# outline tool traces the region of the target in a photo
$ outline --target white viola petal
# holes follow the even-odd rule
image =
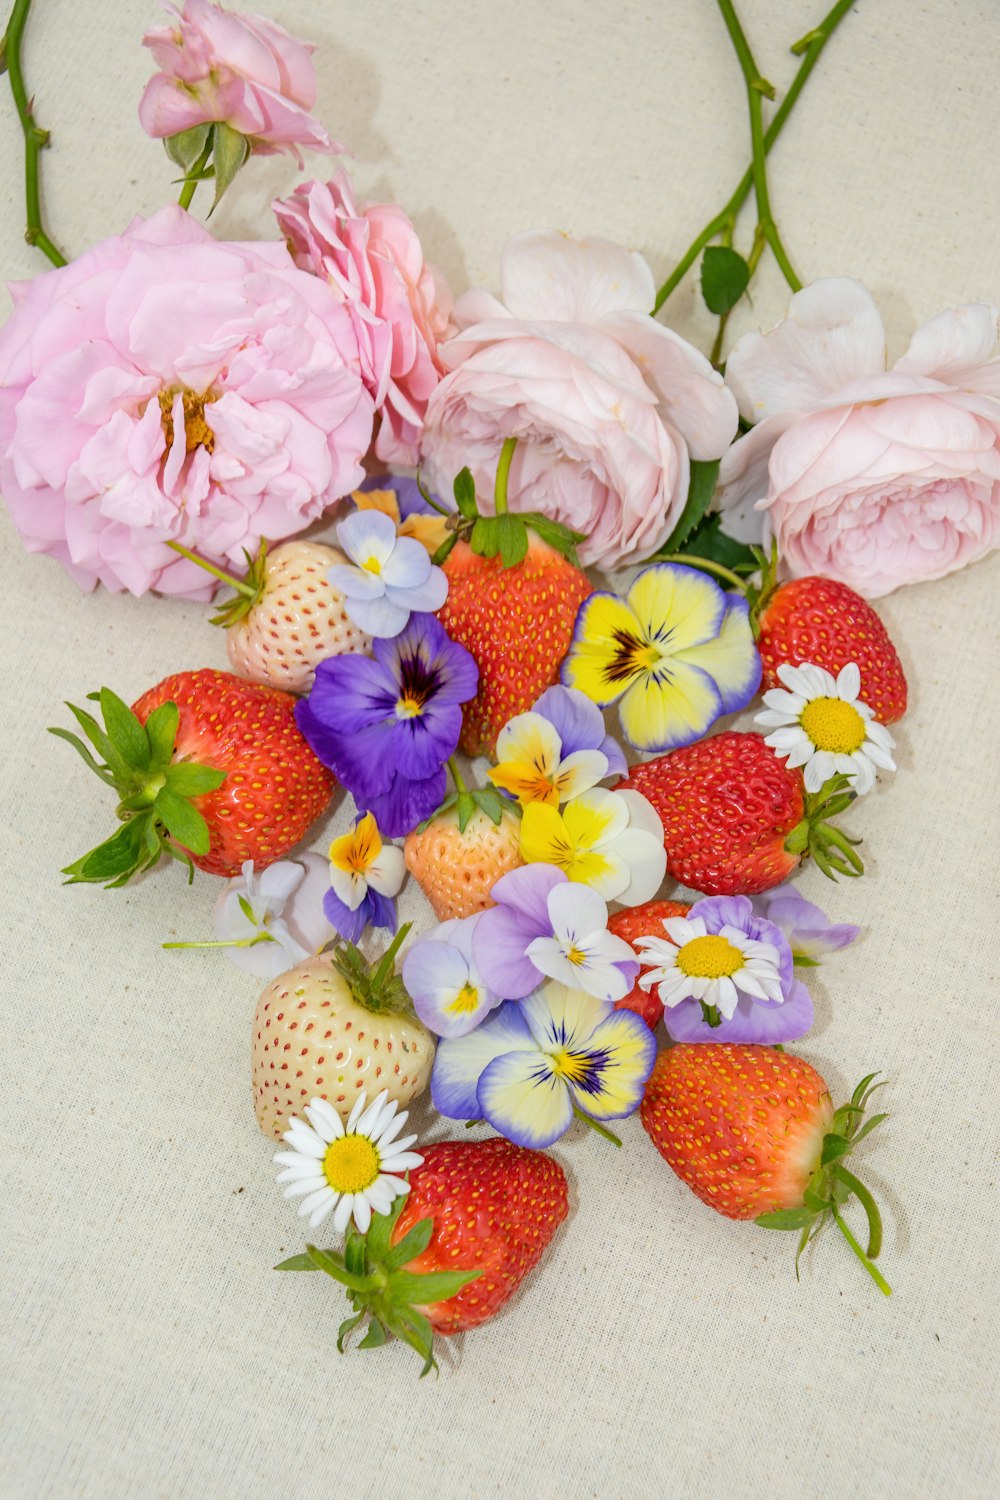
[[[393,844],[383,844],[381,851],[374,861],[368,866],[366,873],[367,882],[370,887],[386,897],[393,897],[398,893],[406,876],[405,856],[402,850]]]
[[[664,836],[663,825],[653,805],[642,794],[629,790],[614,793],[627,803],[629,815],[629,828],[642,831],[650,834],[662,843]]]
[[[605,930],[589,934],[585,941],[585,948],[588,953],[608,964],[637,963],[635,952],[629,942]]]
[[[327,571],[326,578],[331,587],[352,601],[359,602],[381,598],[386,593],[386,585],[382,576],[354,566],[342,564],[333,564]]]
[[[387,588],[387,598],[400,608],[411,612],[432,613],[441,608],[447,598],[449,589],[448,580],[443,570],[435,566],[431,570],[427,580],[418,586],[405,588],[392,585]]]
[[[330,870],[330,884],[336,896],[349,910],[354,911],[362,904],[367,893],[367,876],[355,870],[345,870],[331,863]]]
[[[286,903],[302,883],[305,873],[303,866],[292,860],[279,860],[266,868],[260,875],[258,888],[261,896],[266,902],[268,911],[275,915],[280,915]]]
[[[547,897],[547,910],[555,935],[562,936],[571,932],[578,936],[606,926],[608,919],[607,904],[598,893],[590,888],[573,882],[564,882],[554,886]]]
[[[367,634],[380,639],[392,639],[401,633],[410,619],[410,610],[392,601],[388,596],[369,600],[356,599],[347,596],[343,607],[354,624]]]
[[[364,509],[353,512],[337,525],[337,537],[340,548],[358,567],[367,571],[366,564],[373,560],[381,567],[389,559],[397,545],[398,538],[395,524],[391,518],[383,512],[375,509]]]
[[[608,775],[608,758],[601,750],[583,749],[574,752],[559,763],[555,778],[561,802],[578,796],[593,787]]]
[[[425,584],[431,575],[433,565],[426,549],[419,541],[408,537],[397,537],[392,551],[383,564],[381,574],[387,589],[416,589]]]
[[[627,862],[630,879],[625,888],[617,893],[617,898],[624,906],[638,905],[654,897],[663,883],[666,872],[666,852],[662,839],[642,830],[630,829],[616,841],[616,852]]]

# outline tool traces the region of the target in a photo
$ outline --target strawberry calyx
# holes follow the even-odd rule
[[[839,773],[828,779],[817,792],[805,795],[803,817],[784,840],[784,849],[801,857],[811,856],[822,872],[835,881],[838,876],[857,877],[864,872],[863,862],[854,847],[862,841],[851,838],[828,821],[847,808],[857,797],[846,775]]]
[[[307,1245],[305,1253],[290,1257],[274,1268],[283,1271],[322,1271],[344,1286],[355,1313],[340,1324],[336,1348],[343,1354],[348,1337],[367,1317],[368,1325],[358,1348],[381,1347],[391,1334],[409,1344],[423,1359],[421,1378],[438,1367],[434,1354],[434,1329],[422,1309],[450,1299],[483,1273],[479,1271],[450,1271],[414,1273],[406,1267],[426,1250],[434,1231],[434,1218],[420,1219],[394,1247],[390,1240],[406,1199],[400,1195],[389,1214],[374,1214],[367,1234],[361,1234],[349,1223],[343,1253]]]
[[[60,872],[69,877],[65,883],[103,883],[108,889],[125,885],[135,874],[155,867],[163,853],[187,865],[190,880],[194,878],[191,856],[209,853],[211,832],[193,800],[220,787],[227,773],[210,766],[173,758],[179,721],[178,705],[170,700],[158,706],[143,725],[133,711],[107,687],[88,697],[101,705],[103,728],[91,714],[68,702],[67,706],[102,761],[98,761],[79,737],[57,726],[48,731],[71,744],[92,771],[118,794],[117,816],[123,825],[109,838]]]
[[[449,515],[446,524],[450,534],[434,554],[433,561],[437,566],[444,562],[459,540],[466,540],[474,553],[485,558],[500,557],[504,569],[513,568],[522,562],[527,554],[529,530],[578,567],[576,547],[585,537],[585,533],[576,532],[540,512],[526,511],[513,513],[508,510],[507,484],[510,465],[517,442],[517,438],[508,438],[504,442],[499,459],[495,483],[493,516],[482,516],[477,504],[473,477],[468,467],[463,468],[455,478],[453,489],[457,511]]]
[[[222,602],[210,619],[210,623],[228,629],[246,617],[259,601],[264,591],[268,545],[266,539],[262,539],[257,554],[253,555],[246,549],[242,549],[247,563],[247,573],[241,578],[222,569],[176,541],[167,542],[171,548],[234,590],[234,596]]]
[[[416,832],[423,833],[433,821],[455,809],[460,835],[464,833],[472,817],[478,812],[482,812],[499,828],[505,811],[509,811],[520,817],[522,811],[519,803],[506,798],[493,786],[468,788],[453,754],[447,762],[454,784],[454,789],[430,816],[418,825]]]
[[[412,1005],[401,976],[395,970],[395,957],[413,925],[407,922],[397,931],[385,952],[377,960],[369,961],[353,942],[340,942],[331,952],[333,964],[349,985],[353,999],[363,1008],[374,1014],[413,1013]]]
[[[874,1264],[880,1252],[883,1232],[880,1211],[871,1191],[844,1165],[843,1159],[850,1154],[860,1141],[888,1117],[886,1113],[873,1114],[862,1124],[870,1094],[883,1085],[871,1073],[860,1082],[850,1100],[835,1112],[830,1130],[824,1135],[819,1163],[811,1176],[804,1192],[802,1206],[776,1210],[756,1216],[755,1223],[764,1228],[800,1233],[795,1261],[797,1279],[801,1256],[809,1243],[832,1217],[851,1249],[883,1294],[891,1295],[891,1288]],[[865,1212],[869,1230],[867,1248],[863,1249],[844,1219],[840,1209],[852,1197],[857,1198]]]

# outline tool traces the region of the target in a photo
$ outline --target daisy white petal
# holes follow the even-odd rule
[[[334,1228],[339,1233],[344,1233],[352,1216],[354,1207],[354,1194],[343,1194],[337,1204],[334,1214]]]
[[[860,693],[861,683],[860,670],[856,662],[849,662],[841,669],[836,678],[836,691],[841,700],[847,702],[854,702]]]

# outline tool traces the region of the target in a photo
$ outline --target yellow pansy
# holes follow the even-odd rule
[[[571,647],[563,667],[563,683],[581,691],[602,707],[619,700],[619,719],[627,739],[639,750],[662,752],[700,739],[719,716],[745,708],[759,687],[761,668],[745,598],[727,595],[713,580],[695,569],[662,562],[639,573],[624,599],[609,593],[595,593],[581,606]]]
[[[519,850],[526,863],[546,863],[563,870],[569,879],[589,886],[607,900],[615,899],[632,905],[652,898],[664,878],[666,858],[660,822],[647,800],[634,792],[612,792],[597,788],[584,793],[570,801],[562,811],[544,802],[530,802],[524,807]]]
[[[602,751],[594,749],[576,751],[563,759],[561,738],[555,726],[541,714],[528,712],[512,718],[498,736],[496,752],[497,766],[486,774],[496,787],[508,792],[525,806],[535,801],[555,807],[589,789],[608,774],[608,758]]]

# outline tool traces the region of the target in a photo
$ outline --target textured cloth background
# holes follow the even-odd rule
[[[124,892],[60,888],[58,868],[105,835],[109,810],[97,783],[44,726],[70,721],[60,704],[106,682],[129,699],[173,669],[226,663],[223,640],[198,606],[79,592],[54,563],[24,554],[4,514],[0,559],[7,662],[3,799],[3,1127],[0,1491],[7,1499],[366,1500],[370,1497],[604,1497],[985,1496],[997,1492],[997,609],[1000,557],[883,603],[912,683],[912,710],[899,732],[899,774],[852,814],[864,834],[868,876],[833,887],[812,869],[800,884],[837,919],[864,922],[864,938],[813,977],[818,1026],[800,1049],[840,1092],[875,1067],[892,1080],[879,1099],[893,1118],[858,1155],[887,1212],[884,1266],[896,1295],[883,1301],[834,1233],[815,1246],[796,1285],[790,1239],[713,1217],[673,1178],[633,1119],[622,1152],[577,1129],[556,1150],[571,1179],[573,1211],[542,1268],[490,1329],[443,1344],[441,1379],[418,1382],[411,1350],[337,1356],[341,1295],[325,1277],[277,1277],[271,1264],[302,1245],[300,1222],[274,1186],[271,1150],[255,1126],[248,1085],[249,1024],[258,986],[217,955],[162,953],[162,939],[208,935],[215,883],[168,867]],[[595,1],[273,0],[274,17],[319,44],[320,115],[354,151],[360,193],[401,200],[455,287],[496,284],[505,235],[537,225],[607,235],[644,251],[660,279],[731,190],[747,159],[742,80],[710,0]],[[829,46],[773,159],[773,199],[800,274],[857,274],[878,296],[896,352],[916,322],[962,300],[1000,297],[996,13],[987,0],[861,0]],[[49,229],[70,256],[168,199],[173,170],[134,119],[149,64],[138,42],[155,9],[143,0],[35,0],[26,53],[28,79],[54,143],[44,162]],[[781,89],[795,70],[786,46],[818,19],[825,0],[744,0],[741,9],[762,68]],[[293,186],[295,167],[279,158],[250,165],[212,224],[226,238],[271,235],[268,198]],[[0,116],[5,271],[29,277],[45,263],[23,244],[20,134],[5,88]],[[706,347],[713,330],[689,280],[667,308],[674,325]],[[777,319],[787,295],[770,267],[733,326]],[[420,893],[408,894],[404,914],[425,914]],[[323,849],[343,810],[313,840]]]

